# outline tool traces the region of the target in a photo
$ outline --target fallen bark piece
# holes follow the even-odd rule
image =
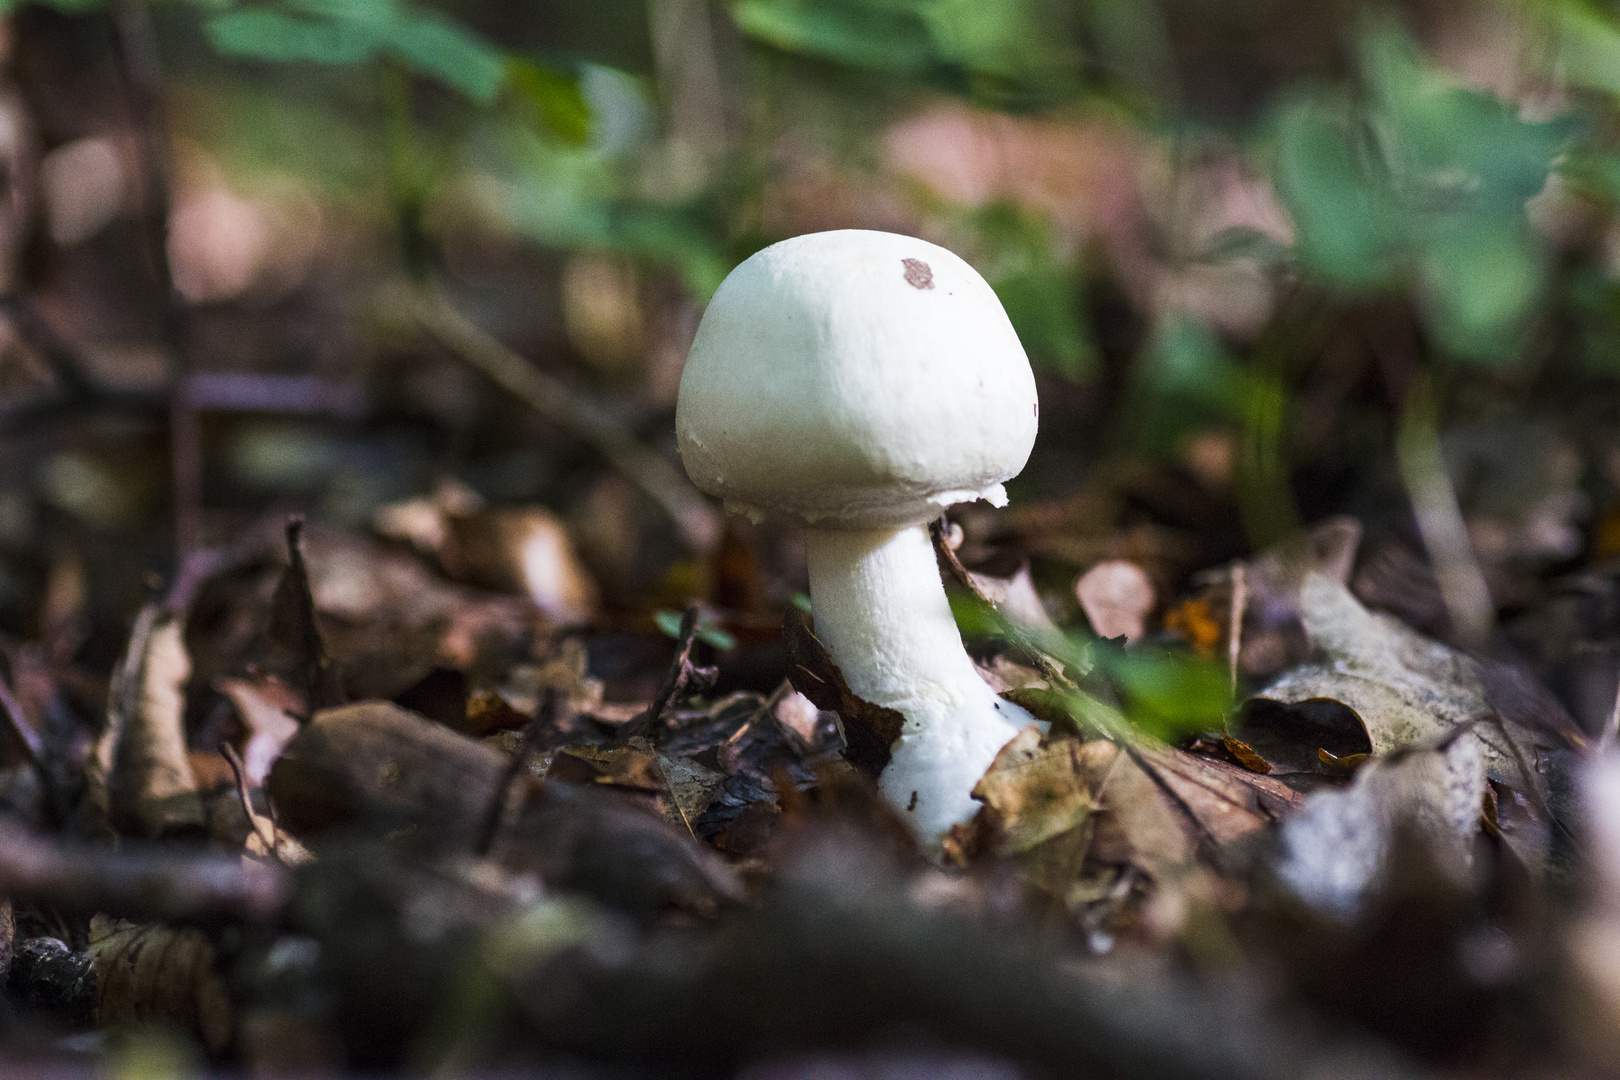
[[[287,828],[310,841],[320,855],[322,834],[348,827],[377,835],[407,831],[414,842],[443,851],[473,852],[484,839],[508,870],[538,873],[548,885],[587,892],[609,905],[639,912],[672,908],[707,914],[742,895],[736,875],[711,851],[649,807],[635,805],[646,796],[552,781],[535,785],[516,777],[513,811],[501,814],[497,832],[488,837],[490,808],[509,771],[509,758],[491,747],[384,702],[365,702],[318,714],[289,745],[269,777],[268,790]],[[631,747],[598,755],[631,770],[620,777],[607,776],[608,785],[632,779],[665,788],[655,754]]]
[[[25,1006],[51,1012],[71,1024],[89,1023],[94,1011],[96,984],[94,959],[86,953],[73,951],[65,942],[53,937],[34,937],[18,944],[6,983],[7,988],[14,999]]]
[[[507,760],[499,751],[387,702],[367,701],[321,712],[285,747],[265,785],[286,827],[294,834],[316,833],[341,824],[363,824],[383,832],[413,825],[437,842],[470,848]]]

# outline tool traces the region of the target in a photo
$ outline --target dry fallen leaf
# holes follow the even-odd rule
[[[1070,737],[1047,737],[1033,724],[1019,733],[999,753],[974,790],[972,796],[986,805],[974,823],[980,845],[1001,854],[1017,854],[1080,826],[1097,806],[1096,789],[1117,751],[1111,742],[1099,741],[1083,744]]]
[[[343,695],[316,618],[316,604],[304,555],[302,518],[292,518],[286,527],[287,565],[272,595],[268,629],[269,654],[264,666],[297,692],[311,711],[340,704]]]
[[[201,931],[150,924],[142,925],[98,915],[91,920],[88,949],[95,962],[97,984],[95,1018],[98,1027],[132,1023],[173,1027],[196,1034],[210,1052],[219,1052],[229,1044],[232,1028],[232,1007],[226,986],[218,971],[214,946]]]
[[[298,716],[307,714],[307,704],[296,692],[272,675],[254,678],[222,678],[216,681],[216,687],[231,702],[249,735],[242,749],[242,757],[250,785],[261,786],[282,749],[298,733]]]
[[[550,512],[538,507],[484,511],[472,516],[448,518],[449,538],[440,552],[441,562],[453,578],[500,591],[525,594],[545,616],[559,623],[588,622],[596,613],[599,602],[597,585],[583,565],[564,526]]]
[[[1480,741],[1467,729],[1452,733],[1441,744],[1385,756],[1358,770],[1350,787],[1313,792],[1302,808],[1283,823],[1279,834],[1280,853],[1274,868],[1278,878],[1302,900],[1320,911],[1345,919],[1354,917],[1384,870],[1400,829],[1407,829],[1425,842],[1441,868],[1459,879],[1469,866],[1485,786],[1484,765]]]
[[[433,496],[385,506],[373,520],[380,534],[408,542],[425,554],[431,554],[452,579],[503,592],[527,595],[538,609],[558,623],[579,623],[594,618],[599,604],[598,586],[581,560],[565,527],[553,514],[541,507],[486,509],[478,495],[462,485],[448,481],[439,485]]]
[[[1478,661],[1441,643],[1423,637],[1393,617],[1367,611],[1343,584],[1322,574],[1311,573],[1302,587],[1302,616],[1316,659],[1290,671],[1256,696],[1289,705],[1320,698],[1341,702],[1353,710],[1364,727],[1375,755],[1439,742],[1460,725],[1475,723],[1490,778],[1546,800],[1546,780],[1535,767],[1538,747],[1547,747],[1544,734],[1531,731],[1500,716],[1488,700],[1485,675]]]
[[[1094,565],[1075,582],[1074,591],[1089,622],[1099,637],[1106,639],[1124,637],[1129,643],[1138,640],[1145,633],[1146,619],[1155,602],[1155,590],[1146,572],[1132,563],[1122,560],[1108,560]]]

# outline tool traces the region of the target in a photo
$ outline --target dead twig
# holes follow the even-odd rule
[[[0,295],[0,312],[4,313],[19,337],[45,364],[70,399],[78,400],[104,397],[104,392],[86,375],[87,365],[76,349],[63,338],[43,315],[30,297],[26,293],[8,292]]]
[[[1078,692],[1080,687],[1069,675],[1063,662],[1046,651],[1036,637],[1020,626],[1010,620],[1002,619],[1002,630],[1054,688]],[[992,612],[999,616],[997,605],[980,587],[945,540],[949,525],[944,514],[930,524],[930,533],[936,553],[947,569],[952,579]]]
[[[1233,562],[1231,576],[1231,592],[1228,637],[1228,654],[1231,695],[1235,700],[1238,690],[1238,668],[1241,651],[1243,620],[1248,599],[1245,565],[1241,561]]]
[[[637,440],[625,427],[598,405],[561,380],[542,371],[472,321],[437,289],[413,289],[395,299],[395,306],[409,315],[428,335],[549,420],[598,451],[669,515],[687,544],[698,552],[709,552],[718,544],[721,532],[720,516],[692,485],[681,470]]]
[[[488,856],[507,814],[511,797],[511,789],[527,767],[541,733],[556,722],[561,696],[556,687],[547,687],[534,713],[523,729],[519,742],[506,769],[502,773],[492,793],[489,806],[480,826],[474,846],[475,853],[481,857]]]
[[[220,742],[219,749],[232,771],[239,803],[253,830],[267,851],[273,852],[276,848],[276,840],[274,824],[254,810],[245,767],[239,754],[229,742]]]
[[[6,679],[0,675],[0,708],[11,730],[17,738],[31,764],[40,775],[42,780],[46,779],[41,742],[38,734],[33,730],[24,713],[20,702]]]
[[[1604,755],[1613,747],[1620,736],[1620,679],[1617,679],[1616,694],[1614,702],[1597,740],[1593,753],[1595,757]]]
[[[170,400],[170,424],[176,547],[180,559],[201,546],[202,464],[198,413],[187,392],[187,381],[192,367],[189,307],[176,289],[168,256],[169,221],[172,187],[169,160],[172,145],[155,39],[146,5],[136,0],[117,0],[112,9],[117,60],[138,138],[141,168],[141,211],[147,263],[164,299],[164,329],[173,366]]]
[[[276,918],[291,898],[291,879],[277,866],[246,862],[232,855],[186,854],[131,844],[116,850],[101,846],[58,844],[32,834],[12,822],[0,820],[0,894],[82,913],[102,912],[136,920],[177,922],[264,921]]]
[[[1456,639],[1466,648],[1476,650],[1487,645],[1496,615],[1487,583],[1474,551],[1457,495],[1444,463],[1437,424],[1437,406],[1431,384],[1425,377],[1410,389],[1400,420],[1396,446],[1398,466],[1413,509],[1418,530],[1431,561]]]
[[[627,723],[620,729],[618,741],[622,743],[637,735],[656,732],[666,710],[677,695],[711,672],[696,668],[691,661],[701,610],[694,604],[687,609],[682,618],[678,632],[678,647],[658,692],[648,710]]]

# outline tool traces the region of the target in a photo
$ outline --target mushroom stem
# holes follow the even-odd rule
[[[942,584],[926,524],[870,530],[808,529],[808,567],[816,631],[839,666],[851,690],[863,699],[898,710],[905,718],[901,738],[878,782],[887,798],[905,812],[925,841],[936,844],[951,825],[971,819],[980,805],[969,794],[1004,744],[1035,719],[1022,708],[1002,700],[981,677],[965,652]]]

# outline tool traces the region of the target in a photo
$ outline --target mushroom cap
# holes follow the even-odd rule
[[[740,264],[722,283],[705,312],[681,377],[676,420],[680,455],[696,486],[724,499],[728,510],[754,518],[776,512],[820,528],[875,528],[925,522],[951,504],[983,498],[1004,506],[1002,482],[1023,469],[1039,426],[1036,390],[1027,357],[996,295],[979,274],[953,252],[912,237],[864,229],[807,234],[772,245]]]

